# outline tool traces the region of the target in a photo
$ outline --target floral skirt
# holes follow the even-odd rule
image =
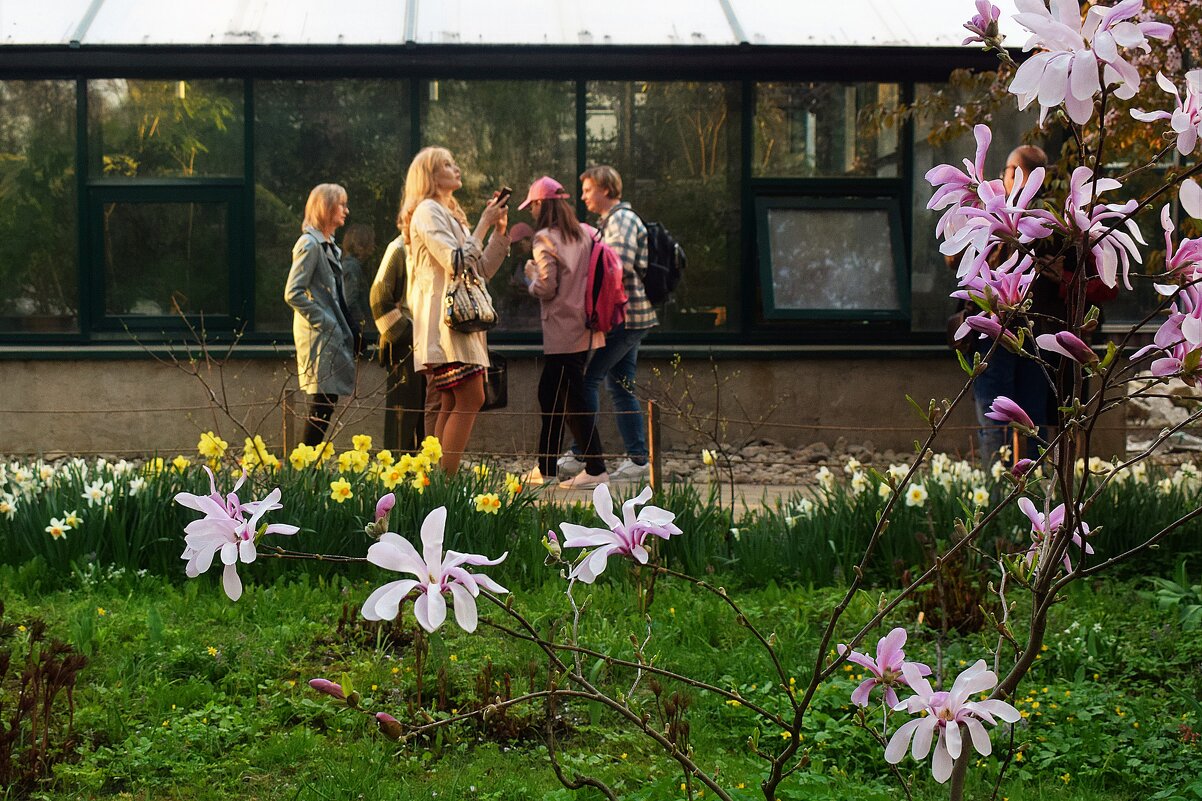
[[[486,368],[480,365],[468,364],[459,361],[431,367],[426,372],[427,379],[436,391],[447,391],[466,382],[474,376],[485,372]]]

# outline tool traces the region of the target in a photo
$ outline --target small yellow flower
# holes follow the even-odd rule
[[[742,706],[741,702],[734,699],[730,699],[725,702],[725,704],[734,707],[738,707]]]
[[[478,465],[473,465],[472,469],[473,473],[477,478],[482,479],[487,478],[490,473],[490,469],[487,465],[482,464]]]
[[[627,753],[624,752],[620,754],[620,759],[626,760],[628,756]]]
[[[98,616],[102,617],[106,615],[107,614],[106,610],[102,607],[97,607],[96,611]]]
[[[474,499],[476,511],[491,514],[498,514],[501,507],[501,501],[495,492],[476,495]]]
[[[1022,751],[1018,751],[1015,755],[1015,762],[1022,762],[1024,758],[1024,755]]]
[[[743,782],[739,782],[736,786],[737,789],[745,789],[745,783]]]
[[[84,520],[78,516],[77,511],[65,512],[63,520],[66,526],[74,529],[79,527]]]
[[[27,629],[25,625],[18,625],[17,630],[18,628],[18,631],[23,633],[27,631]]]
[[[1041,706],[1039,701],[1036,701],[1031,704],[1032,709],[1037,709]]]
[[[212,646],[208,646],[206,650],[209,655],[215,657],[217,656],[219,652],[217,648]]]
[[[669,607],[669,612],[671,616],[675,616],[676,615],[676,611],[674,607]]]
[[[785,730],[780,733],[781,739],[791,739],[793,734],[789,731]]]
[[[160,473],[164,470],[165,463],[162,457],[156,457],[147,460],[143,467],[143,472],[148,475],[156,475]]]
[[[1042,652],[1046,652],[1048,649],[1049,651],[1049,646],[1046,644],[1042,644],[1040,648],[1041,653]]]
[[[716,462],[716,453],[712,450],[706,449],[702,449],[701,454],[701,458],[704,465],[709,466],[714,466]]]
[[[315,446],[313,446],[315,451],[317,464],[322,465],[335,455],[335,447],[333,442],[326,442],[322,442]]]
[[[378,452],[376,456],[376,461],[381,465],[385,467],[391,466],[395,460],[390,450],[385,449]]]
[[[405,473],[400,467],[394,465],[387,468],[381,472],[380,477],[381,481],[387,489],[392,490],[404,479]]]
[[[415,474],[414,478],[412,482],[412,487],[417,490],[419,494],[424,493],[424,488],[430,485],[430,480],[426,472],[422,471]]]
[[[457,662],[458,658],[456,654],[452,654],[449,656],[449,660],[453,662]]]
[[[354,450],[359,451],[370,451],[372,447],[372,438],[370,435],[362,434],[352,436],[352,442]]]
[[[165,720],[161,723],[162,727],[168,727],[170,722],[169,720]]]
[[[399,673],[399,668],[394,666],[391,670],[391,674],[395,675]]]
[[[312,446],[302,443],[296,446],[289,455],[289,460],[293,468],[299,471],[304,469],[311,465],[317,458],[317,451]]]
[[[330,483],[331,499],[341,504],[354,496],[350,483],[343,479],[338,479]]]
[[[375,684],[372,684],[370,688],[372,691],[376,691],[378,688],[379,687]]]
[[[506,473],[505,480],[505,489],[511,500],[524,489],[519,477],[511,473]]]
[[[1060,778],[1065,784],[1069,784],[1071,781],[1071,774],[1067,772],[1060,776]]]

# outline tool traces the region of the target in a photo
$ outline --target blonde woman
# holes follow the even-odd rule
[[[461,172],[449,150],[430,146],[417,153],[407,173],[399,225],[407,250],[407,302],[413,318],[414,369],[423,373],[439,396],[439,410],[434,433],[443,445],[442,467],[449,473],[456,472],[484,398],[484,373],[489,364],[485,332],[463,333],[452,329],[443,322],[445,292],[454,272],[455,252],[461,252],[464,266],[473,268],[486,281],[496,273],[509,248],[506,207],[490,199],[474,229],[469,228],[467,217],[453,195],[462,185]]]
[[[346,189],[336,184],[319,184],[311,192],[306,203],[302,232],[292,251],[293,260],[285,286],[284,299],[294,311],[293,329],[300,387],[310,398],[310,408],[302,440],[305,444],[316,445],[324,439],[339,395],[353,394],[356,374],[354,344],[359,334],[351,321],[342,288],[341,252],[333,238],[334,232],[345,223],[349,212]]]

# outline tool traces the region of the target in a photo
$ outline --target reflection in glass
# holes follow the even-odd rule
[[[88,101],[90,145],[90,174],[93,178],[206,177],[242,177],[244,160],[243,135],[243,81],[227,79],[186,81],[108,79],[88,81]]]
[[[897,310],[900,306],[889,213],[880,209],[789,209],[771,208],[767,213],[774,309],[829,311]]]
[[[659,310],[660,330],[701,332],[737,329],[739,324],[740,263],[739,85],[730,83],[660,82],[589,82],[587,96],[587,157],[590,164],[609,163],[621,173],[624,183],[623,196],[644,219],[664,223],[688,253],[688,271],[670,303]]]
[[[520,221],[533,222],[528,212],[516,210],[533,181],[546,173],[560,181],[574,197],[578,196],[576,173],[575,84],[546,81],[466,81],[442,80],[429,83],[423,95],[423,146],[436,145],[450,149],[462,171],[463,187],[455,193],[473,225],[492,192],[504,185],[514,189],[509,216],[510,226]],[[489,285],[501,320],[495,331],[540,331],[540,304],[526,292],[523,267],[530,255],[529,242],[518,242]]]
[[[322,182],[336,182],[347,188],[350,210],[348,225],[369,224],[374,235],[375,252],[363,256],[365,279],[370,282],[385,247],[397,234],[395,223],[402,183],[411,155],[407,81],[375,80],[304,81],[299,80],[256,81],[253,89],[255,96],[255,330],[263,332],[291,332],[292,312],[283,300],[283,288],[291,261],[291,249],[300,235],[305,201],[312,187]],[[340,243],[347,232],[345,228],[335,234]]]
[[[77,198],[75,175],[75,83],[66,81],[0,81],[0,288],[0,331],[78,332]]]
[[[103,209],[105,310],[106,315],[171,316],[181,313],[190,314],[220,315],[229,313],[228,205],[215,203],[105,203]]]
[[[756,84],[755,148],[752,173],[758,177],[896,177],[899,173],[898,135],[896,126],[886,126],[880,118],[898,106],[899,92],[898,84],[820,82],[794,84],[766,83]]]

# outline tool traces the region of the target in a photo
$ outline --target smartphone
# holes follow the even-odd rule
[[[498,206],[503,206],[507,205],[512,194],[512,189],[507,186],[502,186],[499,190],[494,203]]]

